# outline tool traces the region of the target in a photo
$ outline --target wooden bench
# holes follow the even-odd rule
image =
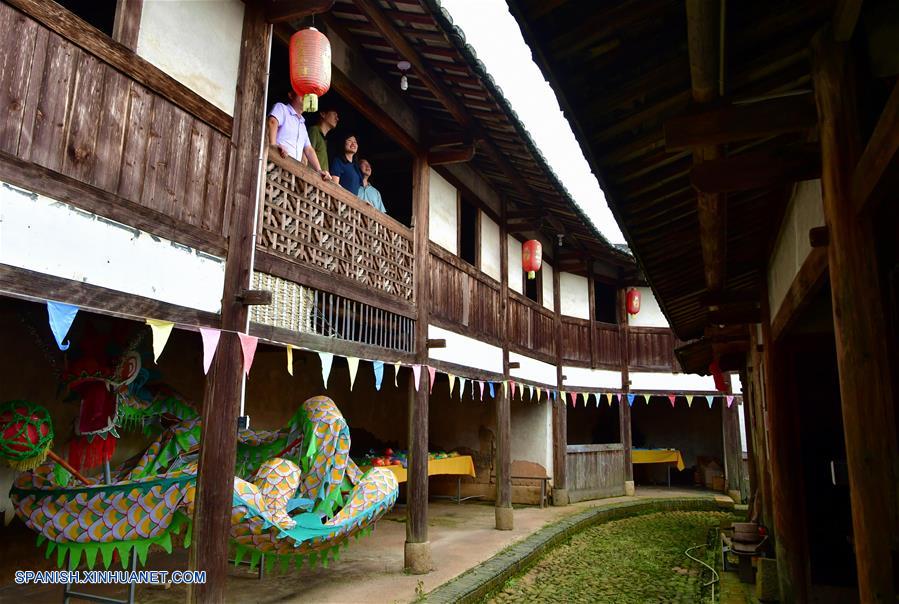
[[[545,508],[549,502],[549,493],[548,484],[551,479],[540,465],[532,462],[514,461],[511,468],[510,480],[521,480],[540,481],[539,508]],[[495,485],[496,477],[495,470],[492,470],[490,476],[490,483]],[[528,486],[526,485],[512,485],[515,486]]]

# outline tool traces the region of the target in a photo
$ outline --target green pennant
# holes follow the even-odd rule
[[[73,543],[69,545],[69,570],[75,570],[78,566],[80,562],[81,556],[84,549],[84,544],[78,543]]]
[[[46,536],[41,533],[40,532],[37,536],[36,546],[39,548],[46,540]]]
[[[102,558],[104,564],[104,568],[108,570],[112,562],[113,554],[115,550],[115,543],[100,543],[100,550]]]
[[[132,548],[131,544],[127,542],[119,542],[115,544],[115,548],[119,555],[121,564],[123,569],[128,569],[128,561],[130,557],[130,553]]]
[[[250,572],[254,571],[262,556],[258,551],[252,550],[251,549],[250,566]]]
[[[134,547],[137,553],[139,563],[141,567],[145,566],[148,552],[151,542],[150,540],[146,540],[135,543]]]
[[[57,567],[62,569],[65,559],[66,555],[68,552],[68,544],[58,544],[57,551]]]
[[[47,549],[45,554],[45,558],[48,559],[54,550],[57,546],[57,542],[51,541],[48,544]]]
[[[234,565],[238,567],[246,554],[246,549],[238,544],[235,548],[235,554]]]
[[[94,566],[95,566],[97,554],[99,550],[98,544],[89,544],[85,549],[85,557],[87,566],[89,570],[93,570]]]
[[[168,554],[172,554],[172,549],[171,532],[167,531],[158,539],[157,544]]]

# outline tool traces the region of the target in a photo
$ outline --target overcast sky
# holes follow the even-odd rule
[[[608,207],[604,196],[582,153],[569,124],[562,113],[554,93],[533,60],[516,22],[509,12],[505,0],[441,0],[442,4],[452,16],[454,23],[464,31],[466,38],[497,83],[557,175],[577,202],[606,238],[615,243],[624,243],[624,239]]]

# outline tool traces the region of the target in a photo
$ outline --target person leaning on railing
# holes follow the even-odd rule
[[[305,125],[305,120],[302,115],[302,99],[291,90],[288,94],[288,104],[282,103],[276,103],[272,109],[267,120],[269,144],[277,147],[282,158],[289,156],[298,161],[304,156],[311,166],[325,180],[332,180],[329,172],[321,167],[319,160],[311,143]]]
[[[386,210],[380,192],[374,187],[368,183],[372,173],[371,163],[365,158],[359,160],[358,164],[362,177],[362,182],[357,193],[358,197],[381,212],[386,214]]]

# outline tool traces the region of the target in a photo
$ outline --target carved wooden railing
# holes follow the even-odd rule
[[[670,371],[679,371],[674,352],[677,341],[671,329],[663,327],[633,327],[628,328],[628,344],[629,366],[635,369],[640,369]]]
[[[616,367],[622,365],[621,348],[621,333],[617,324],[598,322],[594,322],[594,355],[593,360],[595,366],[612,366]]]
[[[567,363],[584,364],[590,365],[592,361],[591,355],[590,336],[590,321],[566,316],[562,316],[562,360]]]
[[[414,302],[413,272],[414,262],[412,230],[375,209],[337,185],[324,182],[314,171],[291,159],[283,159],[276,153],[268,153],[264,195],[259,224],[257,246],[270,254],[327,274],[333,285],[322,289],[346,295],[354,287],[360,292],[370,292],[408,305]]]

